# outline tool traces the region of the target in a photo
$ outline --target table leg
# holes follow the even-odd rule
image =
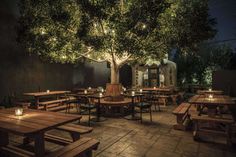
[[[39,107],[39,97],[35,97],[35,104],[37,110]]]
[[[134,101],[134,97],[132,97],[132,118],[136,117],[135,116],[135,107],[134,104],[135,106]]]
[[[100,99],[98,99],[98,102],[96,108],[96,113],[97,111],[95,119],[91,119],[91,121],[100,122],[107,120],[103,117],[101,117],[101,106]]]
[[[215,117],[216,116],[217,110],[216,106],[212,106],[208,105],[207,108],[207,113],[209,117]]]
[[[100,99],[98,99],[97,110],[97,121],[100,121]]]
[[[35,135],[34,139],[35,141],[34,148],[35,146],[35,155],[36,157],[40,157],[44,156],[45,152],[45,147],[44,134],[42,133]]]
[[[140,117],[135,116],[135,102],[134,101],[135,97],[132,97],[132,99],[131,106],[132,104],[131,109],[131,113],[132,111],[131,115],[125,117],[125,119],[132,120],[140,120]]]
[[[9,136],[7,132],[0,131],[0,146],[5,146],[9,144]]]

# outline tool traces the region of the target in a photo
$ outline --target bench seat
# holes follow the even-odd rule
[[[38,105],[39,103],[38,109],[40,109],[48,111],[57,111],[62,110],[67,108],[67,106],[65,102],[69,101],[70,100],[66,98],[62,98],[60,99],[47,101],[39,102]]]
[[[88,157],[92,157],[92,150],[96,150],[99,144],[99,141],[95,139],[84,137],[58,150],[47,155],[46,157],[73,157],[77,156],[78,157],[84,157],[84,156]]]
[[[5,146],[4,146],[0,148],[1,152],[2,153],[7,156],[12,157],[31,157],[35,156],[34,153],[28,151],[15,146],[9,145]]]
[[[74,141],[78,140],[80,137],[80,135],[92,132],[93,128],[91,127],[84,126],[71,123],[68,123],[70,124],[66,124],[58,127],[56,129],[69,132],[73,140]]]
[[[189,120],[189,116],[188,111],[191,105],[192,104],[186,103],[181,103],[178,107],[174,109],[172,113],[175,115],[176,115],[177,120],[177,124],[174,125],[174,129],[179,130],[186,130]]]
[[[231,126],[234,122],[234,120],[230,118],[214,117],[209,117],[208,115],[204,115],[198,116],[199,115],[195,115],[190,118],[192,119],[194,123],[194,127],[193,136],[194,140],[199,140],[201,135],[218,135],[225,136],[227,140],[227,144],[230,145],[231,145],[231,131],[230,133]]]

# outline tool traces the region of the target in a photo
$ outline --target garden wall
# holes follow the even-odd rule
[[[230,94],[228,95],[236,97],[236,70],[219,70],[221,71],[217,71],[213,72],[212,80],[213,84],[212,83],[213,89],[217,89],[222,90],[226,93],[224,94]]]

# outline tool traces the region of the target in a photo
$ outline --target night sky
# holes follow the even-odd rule
[[[216,27],[217,27],[218,32],[215,38],[212,42],[213,43],[225,43],[230,44],[232,45],[234,50],[236,51],[236,0],[211,0],[209,1],[209,5],[210,9],[209,12],[211,16],[217,19],[217,23],[218,23]],[[1,4],[0,8],[1,10],[3,9],[16,15],[18,14],[17,3],[20,0],[1,0]]]
[[[216,18],[217,20],[217,28],[218,32],[213,42],[216,41],[220,41],[218,42],[216,43],[222,43],[221,41],[225,41],[225,43],[231,44],[236,52],[236,0],[210,0],[209,4],[210,10],[210,14],[211,16]]]

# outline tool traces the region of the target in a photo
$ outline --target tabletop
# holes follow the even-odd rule
[[[36,96],[34,97],[45,96],[52,95],[63,94],[70,93],[70,91],[48,91],[50,92],[45,91],[43,92],[36,92],[28,93],[24,93],[24,95],[29,96]]]
[[[100,95],[98,92],[98,94],[94,94],[87,96],[90,98],[100,99],[109,97],[111,97],[104,94]]]
[[[145,95],[140,93],[136,93],[134,94],[122,94],[126,97],[140,97]]]
[[[189,103],[196,104],[196,105],[199,104],[199,105],[203,104],[207,105],[205,104],[218,105],[234,105],[235,103],[229,96],[223,95],[214,95],[213,98],[210,98],[204,95],[196,95],[194,96],[189,99]]]
[[[61,125],[77,120],[81,119],[81,115],[73,115],[69,114],[52,112],[36,110],[28,109],[24,109],[24,114],[21,116],[15,116],[15,108],[8,108],[10,109],[6,109],[0,110],[0,130],[26,136],[40,132],[44,132],[54,128]]]
[[[170,92],[174,89],[170,88],[161,88],[157,87],[155,88],[142,88],[143,91],[155,91],[166,92]]]
[[[219,90],[198,90],[197,93],[200,94],[210,94],[219,95],[223,94],[223,91]]]

